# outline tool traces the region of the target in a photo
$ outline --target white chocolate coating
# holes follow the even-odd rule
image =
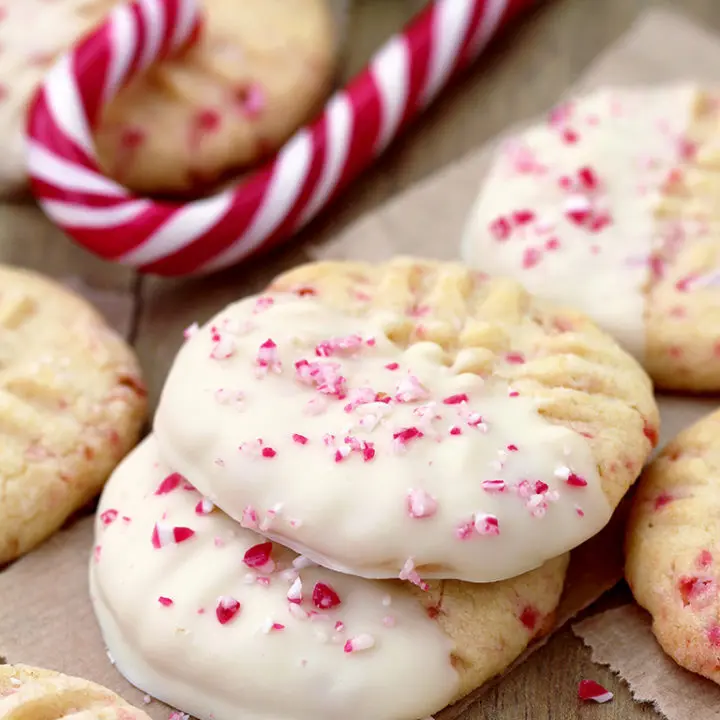
[[[367,578],[444,578],[488,582],[517,576],[575,547],[602,529],[611,514],[589,445],[582,435],[543,419],[533,397],[519,396],[501,379],[462,372],[471,349],[461,351],[449,367],[441,347],[426,341],[402,349],[384,335],[393,315],[358,318],[330,308],[311,297],[279,295],[245,299],[229,307],[191,337],[179,353],[167,381],[155,420],[155,433],[162,457],[231,517],[327,567]]]
[[[687,135],[699,96],[695,86],[683,85],[653,89],[601,90],[555,109],[546,122],[535,125],[503,145],[468,219],[462,243],[463,260],[491,274],[515,277],[533,294],[584,311],[639,359],[643,359],[645,340],[645,288],[657,263],[662,261],[663,249],[677,234],[676,223],[663,223],[658,208],[664,184],[670,181],[674,169],[692,147]]]
[[[117,469],[103,493],[96,523],[96,548],[90,571],[92,601],[110,654],[128,680],[146,692],[203,720],[336,720],[416,720],[443,708],[458,693],[458,676],[451,664],[452,642],[402,583],[380,583],[351,577],[315,567],[293,570],[294,553],[273,545],[270,562],[254,570],[246,564],[247,551],[266,540],[243,528],[209,505],[188,483],[159,462],[156,444],[151,435]],[[321,610],[315,600],[316,583],[323,583],[338,595],[339,605]]]

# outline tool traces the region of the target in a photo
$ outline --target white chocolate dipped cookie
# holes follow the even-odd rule
[[[489,280],[458,265],[399,258],[386,264],[322,263],[303,266],[278,279],[267,294],[232,304],[191,336],[177,356],[161,397],[154,426],[162,457],[175,470],[192,479],[199,489],[238,522],[332,569],[368,578],[408,578],[421,585],[427,577],[489,582],[517,576],[574,547],[596,534],[607,522],[616,504],[638,475],[657,437],[658,415],[649,380],[635,361],[582,315],[532,299],[514,280]]]
[[[230,172],[249,169],[278,149],[297,129],[312,118],[331,91],[337,56],[337,41],[330,0],[203,0],[205,23],[199,43],[177,57],[161,63],[129,84],[106,108],[96,138],[101,165],[113,178],[140,193],[196,193],[223,179]]]
[[[141,381],[139,367],[133,352],[86,301],[53,281],[31,272],[0,266],[0,566],[27,552],[60,528],[67,518],[98,494],[112,469],[137,441],[146,414],[146,393]]]
[[[534,295],[582,309],[643,363],[658,387],[696,391],[720,391],[720,141],[718,96],[689,85],[650,88],[602,89],[556,108],[545,122],[534,125],[501,145],[467,222],[462,245],[463,260],[489,273],[517,278]]]
[[[146,713],[130,705],[112,691],[86,680],[68,676],[49,670],[19,665],[0,665],[0,719],[5,720],[150,720]]]
[[[151,435],[121,464],[103,491],[96,522],[96,548],[90,564],[91,597],[110,655],[125,678],[145,692],[203,720],[337,720],[414,720],[427,717],[504,670],[534,638],[549,631],[563,585],[568,556],[561,557],[526,575],[496,584],[471,585],[455,581],[434,582],[423,592],[410,583],[366,580],[325,570],[233,522],[160,461],[155,440]]]

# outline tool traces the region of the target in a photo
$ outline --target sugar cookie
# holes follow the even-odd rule
[[[145,414],[146,401],[136,358],[124,342],[109,328],[89,304],[66,289],[34,273],[0,266],[0,566],[33,548],[60,527],[67,517],[98,493],[111,470],[137,440]]]
[[[146,713],[128,704],[113,692],[87,680],[71,677],[52,671],[20,665],[0,665],[0,717],[4,720],[31,720],[43,718],[57,720],[150,720]]]
[[[126,678],[144,691],[203,720],[235,720],[239,718],[286,718],[296,720],[415,720],[425,718],[504,670],[536,636],[549,631],[562,588],[568,556],[557,558],[529,574],[496,584],[473,585],[452,581],[431,583],[425,593],[409,583],[366,580],[325,570],[239,526],[160,461],[152,435],[119,466],[103,492],[96,521],[96,548],[90,564],[91,595],[109,653]]]
[[[603,89],[554,109],[546,122],[533,126],[501,145],[465,229],[462,251],[465,261],[489,273],[514,277],[540,297],[577,307],[598,322],[641,361],[659,387],[697,391],[720,391],[720,174],[719,97],[688,84],[655,88]]]
[[[216,182],[228,171],[247,168],[280,147],[296,129],[312,117],[329,93],[334,73],[336,48],[335,30],[328,0],[204,0],[206,26],[200,44],[178,57],[152,68],[146,75],[132,82],[107,108],[96,138],[101,164],[108,173],[132,189],[145,193],[184,192]]]
[[[665,651],[681,666],[720,683],[720,548],[720,410],[708,416],[678,435],[646,470],[639,484],[628,529],[626,575],[637,602],[652,614],[654,634]]]
[[[107,13],[117,1],[111,0],[0,0],[0,130],[2,161],[0,165],[0,195],[7,195],[21,190],[27,184],[27,174],[23,136],[25,128],[27,106],[42,79],[54,61]]]
[[[368,578],[446,578],[486,582],[517,576],[572,548],[599,532],[641,469],[656,439],[658,416],[649,380],[634,360],[582,315],[532,299],[514,280],[488,280],[456,264],[400,259],[378,266],[356,263],[320,263],[301,267],[278,279],[266,295],[248,298],[228,307],[190,338],[178,354],[162,394],[154,426],[162,457],[174,470],[193,478],[199,489],[235,520],[327,567]]]

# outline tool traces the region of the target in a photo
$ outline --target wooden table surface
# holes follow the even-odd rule
[[[659,4],[651,0],[544,0],[533,16],[520,25],[512,40],[500,44],[482,71],[475,71],[441,99],[409,133],[327,213],[305,233],[305,237],[329,237],[366,211],[489,139],[514,121],[542,112],[571,84],[598,53],[625,31],[642,11]],[[226,302],[260,289],[270,276],[306,258],[301,242],[260,260],[204,280],[174,281],[135,277],[131,272],[95,260],[59,235],[32,206],[0,206],[0,261],[34,268],[58,277],[79,276],[93,288],[121,290],[135,299],[131,335],[145,369],[154,402],[178,345],[181,329],[194,320],[203,320]],[[659,718],[652,708],[634,703],[625,684],[604,668],[594,665],[582,644],[566,628],[499,685],[479,705],[465,712],[462,720],[567,720],[577,718],[612,720]],[[423,5],[423,0],[354,0],[346,41],[341,78],[348,77],[363,65],[375,48]],[[720,32],[720,0],[674,0],[666,3]],[[615,701],[604,706],[580,705],[576,699],[577,681],[586,677],[598,680],[615,693]],[[625,598],[626,589],[614,590],[614,600]]]

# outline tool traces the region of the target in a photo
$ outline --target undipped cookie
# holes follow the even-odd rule
[[[628,529],[626,575],[635,598],[652,616],[654,634],[665,651],[681,666],[720,683],[720,409],[679,434],[646,470],[639,484]]]
[[[538,296],[574,306],[588,314],[616,338],[642,362],[659,387],[695,391],[720,391],[720,111],[719,96],[687,84],[665,87],[600,90],[557,107],[544,123],[536,124],[501,145],[464,230],[463,259],[489,273],[512,276]]]
[[[276,280],[267,294],[233,304],[192,335],[177,356],[162,394],[154,425],[162,457],[234,519],[332,569],[370,578],[449,578],[486,583],[515,576],[581,544],[604,527],[617,503],[638,475],[657,437],[658,415],[649,380],[637,363],[581,314],[534,299],[514,280],[488,279],[460,265],[399,258],[386,264],[320,263],[301,267]]]
[[[68,517],[98,493],[112,469],[137,441],[145,415],[146,399],[137,362],[131,350],[87,302],[66,289],[34,273],[0,266],[0,566],[28,551],[59,528]]]
[[[121,698],[109,690],[89,681],[48,670],[19,665],[0,665],[0,719],[9,720],[150,720],[146,713],[128,704]]]
[[[206,19],[201,42],[178,57],[155,66],[119,93],[106,109],[96,139],[102,167],[118,181],[141,193],[169,193],[193,191],[219,181],[226,172],[250,167],[280,147],[290,136],[319,110],[331,88],[334,73],[337,40],[329,0],[203,0]]]
[[[194,490],[188,481],[162,464],[152,435],[119,466],[103,492],[96,521],[96,545],[90,571],[91,598],[111,657],[126,679],[145,692],[203,720],[236,720],[241,717],[305,720],[416,720],[426,718],[504,670],[535,637],[549,632],[561,593],[568,559],[565,555],[526,575],[496,584],[474,585],[453,581],[435,582],[423,590],[399,581],[371,581],[327,571],[239,526]]]
[[[6,195],[20,190],[28,183],[23,135],[25,128],[27,106],[37,88],[54,61],[86,32],[102,19],[117,2],[113,0],[0,0],[0,148],[2,155],[0,166],[0,195]]]

